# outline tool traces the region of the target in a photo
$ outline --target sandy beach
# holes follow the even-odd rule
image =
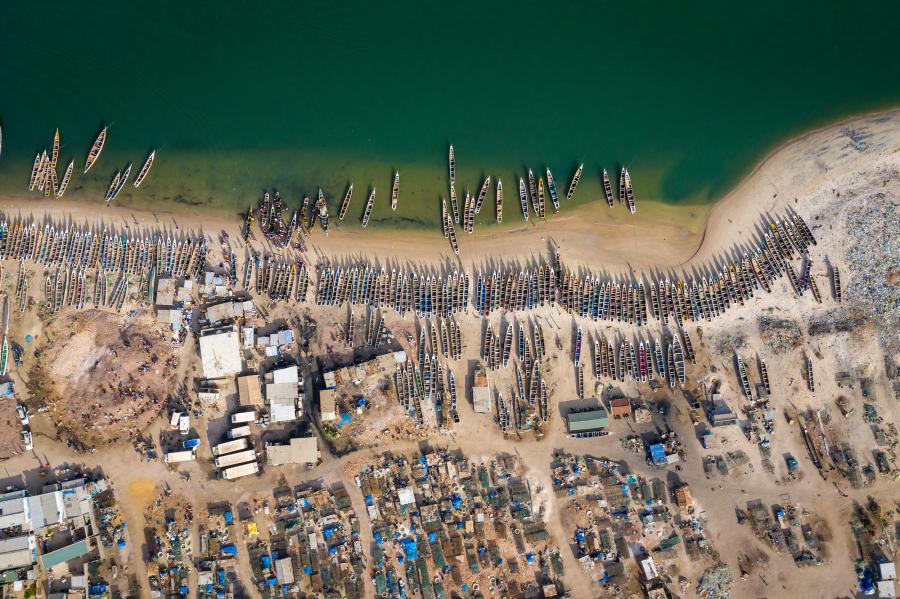
[[[676,206],[641,199],[638,189],[638,213],[631,216],[623,206],[609,208],[602,199],[542,221],[522,221],[514,201],[508,202],[505,226],[483,228],[470,235],[458,231],[461,254],[456,258],[440,232],[414,232],[360,227],[354,218],[339,222],[335,217],[327,238],[317,229],[309,239],[307,257],[364,258],[375,261],[416,264],[477,266],[486,262],[527,260],[548,255],[549,247],[556,247],[565,263],[615,275],[648,268],[679,271],[707,264],[749,241],[756,228],[763,224],[763,216],[789,206],[806,217],[817,196],[843,184],[859,169],[895,159],[900,140],[900,111],[857,117],[801,136],[775,150],[732,191],[712,206]],[[186,210],[175,213],[143,211],[78,201],[46,200],[24,193],[0,197],[0,211],[9,216],[21,215],[96,223],[100,221],[124,227],[202,230],[212,238],[222,231],[238,239],[242,222],[229,214],[218,217]]]

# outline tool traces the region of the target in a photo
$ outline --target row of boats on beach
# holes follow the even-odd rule
[[[74,159],[69,162],[61,178],[58,177],[57,167],[60,150],[60,135],[58,127],[54,134],[50,151],[43,149],[37,153],[34,160],[28,187],[29,192],[36,189],[46,197],[62,198],[69,185],[74,171]],[[107,204],[118,196],[130,177],[132,165],[128,164],[124,170],[115,173],[103,198]],[[83,171],[86,175],[99,158],[106,144],[108,127],[104,127],[98,135],[88,153]],[[155,160],[155,149],[147,157],[132,184],[136,190],[143,184],[151,169]]]
[[[378,268],[362,263],[346,267],[324,262],[318,266],[316,302],[323,305],[340,305],[344,303],[394,309],[401,314],[412,311],[421,316],[448,316],[467,309],[470,301],[478,314],[489,315],[496,311],[527,311],[558,304],[563,311],[590,319],[646,326],[650,316],[666,325],[671,317],[676,323],[708,321],[726,312],[729,307],[743,304],[762,291],[770,291],[774,282],[782,275],[790,277],[799,295],[804,285],[794,272],[789,262],[799,254],[806,255],[808,247],[816,242],[802,218],[792,213],[774,223],[760,241],[758,248],[734,262],[722,265],[720,270],[674,279],[667,277],[625,280],[588,274],[580,275],[566,268],[556,255],[547,263],[527,268],[496,269],[474,275],[473,293],[469,299],[470,275],[461,271],[445,274]]]
[[[0,219],[0,259],[32,262],[45,267],[69,266],[135,275],[149,275],[197,278],[206,266],[207,242],[203,234],[183,233],[176,235],[166,232],[149,232],[134,234],[111,227],[94,227],[46,223],[42,228],[35,223],[16,218]]]

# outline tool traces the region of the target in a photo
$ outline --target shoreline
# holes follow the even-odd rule
[[[499,226],[477,227],[472,236],[457,230],[460,248],[458,259],[438,230],[415,230],[378,227],[364,229],[353,220],[344,228],[334,216],[329,236],[325,237],[318,228],[307,241],[306,258],[363,255],[383,262],[392,260],[472,265],[495,260],[525,260],[537,255],[546,255],[551,244],[567,263],[593,269],[622,271],[652,268],[679,268],[720,259],[749,241],[767,214],[789,205],[803,213],[800,199],[823,187],[831,178],[851,171],[873,158],[871,150],[888,152],[900,146],[900,108],[842,120],[791,139],[769,153],[734,189],[712,205],[680,205],[638,200],[638,214],[631,215],[620,205],[610,209],[602,199],[592,200],[540,222],[521,220],[516,199],[508,198],[506,222]],[[97,223],[101,221],[118,225],[202,230],[211,238],[223,230],[233,239],[239,239],[242,221],[235,215],[212,215],[201,209],[159,210],[92,204],[79,200],[37,200],[24,193],[0,196],[0,210],[5,215],[30,216],[37,219],[62,216],[65,221]],[[865,150],[856,149],[844,131],[852,126],[857,140],[865,144]],[[256,246],[266,246],[255,227]],[[274,249],[275,254],[291,251]]]

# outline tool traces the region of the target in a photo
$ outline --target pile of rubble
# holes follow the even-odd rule
[[[757,324],[762,339],[773,353],[783,353],[798,348],[803,340],[803,334],[799,324],[791,320],[765,315],[760,315],[757,320]]]
[[[718,564],[705,570],[698,583],[698,595],[705,599],[728,599],[733,582],[731,575],[729,566],[726,564]]]

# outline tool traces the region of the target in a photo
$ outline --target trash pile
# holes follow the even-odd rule
[[[771,316],[763,314],[757,318],[757,324],[762,340],[772,352],[776,354],[783,353],[798,348],[803,341],[803,333],[799,324],[791,320]]]
[[[698,583],[698,595],[704,599],[728,599],[733,583],[729,566],[723,563],[720,563],[705,570]]]
[[[878,192],[859,202],[854,202],[854,209],[847,211],[846,228],[847,232],[845,261],[853,275],[846,291],[847,298],[864,307],[879,321],[882,346],[895,353],[900,347],[900,288],[896,281],[900,274],[900,236],[896,235],[900,227],[900,214],[897,210],[897,197],[887,198],[888,193],[893,196],[893,192]]]

